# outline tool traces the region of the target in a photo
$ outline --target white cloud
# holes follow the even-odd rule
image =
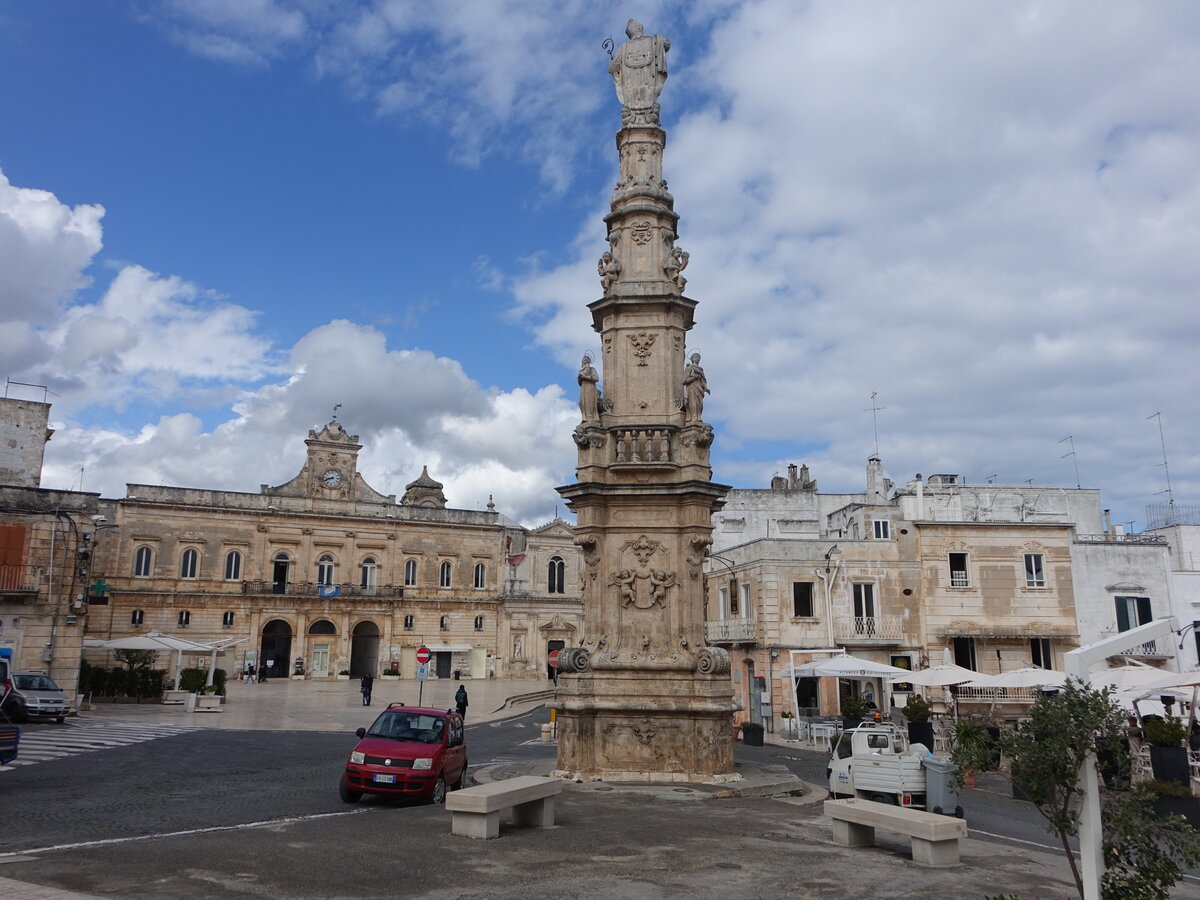
[[[30,345],[31,335],[10,333],[11,324],[22,320],[31,326],[48,324],[54,320],[64,301],[89,283],[85,271],[102,245],[101,219],[106,212],[102,206],[81,204],[73,208],[62,203],[49,191],[16,187],[0,171],[0,333],[0,347],[6,356]]]
[[[554,486],[569,479],[575,458],[570,434],[575,409],[557,387],[506,392],[484,389],[467,377],[458,362],[422,351],[389,349],[381,332],[340,319],[312,330],[290,350],[285,379],[242,392],[230,418],[207,431],[198,417],[185,412],[166,416],[130,435],[110,429],[78,428],[63,422],[48,448],[44,484],[65,486],[76,483],[81,466],[85,469],[85,487],[112,496],[123,496],[125,482],[175,485],[257,492],[261,483],[278,484],[290,479],[303,463],[307,430],[325,422],[335,403],[343,403],[338,418],[363,441],[359,470],[377,491],[399,495],[427,464],[432,475],[443,483],[451,506],[481,509],[492,494],[500,512],[534,524],[553,515]]]
[[[1162,407],[1178,447],[1200,442],[1193,356],[1199,339],[1200,125],[1192,84],[1200,83],[1200,12],[1184,7],[1137,8],[1067,4],[804,4],[766,0],[742,5],[713,31],[711,53],[674,72],[661,101],[669,118],[678,81],[702,82],[712,95],[670,129],[665,168],[681,216],[681,244],[690,251],[689,294],[700,301],[690,345],[702,348],[713,394],[705,415],[720,425],[717,450],[755,440],[795,445],[795,461],[812,463],[824,489],[856,488],[873,444],[869,395],[879,391],[881,452],[898,479],[941,468],[978,478],[1074,482],[1057,440],[1073,432],[1084,483],[1103,487],[1111,500],[1136,510],[1163,485],[1155,432],[1144,416]],[[544,346],[562,359],[564,341],[579,340],[578,309],[595,294],[594,260],[604,248],[600,217],[590,215],[573,245],[575,260],[518,280],[513,290]],[[771,444],[756,467],[743,457],[736,465],[743,477],[762,486],[793,455]],[[1186,489],[1200,491],[1194,465]]]
[[[165,17],[167,31],[171,38],[194,53],[217,61],[249,66],[264,66],[281,55],[288,45],[300,41],[307,32],[307,21],[304,13],[276,0],[172,0],[158,13]]]

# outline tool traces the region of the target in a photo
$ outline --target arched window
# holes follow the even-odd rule
[[[439,623],[440,630],[445,631],[450,630],[450,619],[449,615],[441,615]]]
[[[440,587],[447,588],[451,586],[452,576],[452,565],[448,560],[441,563],[439,574],[439,583]]]
[[[484,616],[479,615],[475,617],[474,624],[474,630],[478,632],[483,631],[484,625]]]
[[[181,628],[186,627],[190,624],[190,611],[185,610],[181,610],[178,614],[177,627]]]
[[[474,568],[474,587],[478,589],[486,588],[486,565],[482,562],[476,564]]]
[[[224,628],[232,628],[235,620],[235,615],[234,611],[226,611],[223,615],[222,623]]]
[[[146,546],[142,546],[137,549],[135,556],[134,577],[150,577],[152,571],[153,557],[153,553],[150,547]]]
[[[180,572],[180,578],[187,579],[195,579],[197,574],[198,556],[198,551],[193,548],[189,548],[183,552],[181,559]]]
[[[377,583],[377,565],[376,560],[372,557],[365,557],[361,563],[360,576],[360,585],[366,591],[373,591]]]
[[[334,558],[329,554],[324,554],[319,558],[317,568],[317,585],[332,585],[334,577]]]
[[[225,564],[224,578],[228,581],[233,581],[240,580],[242,563],[242,556],[240,551],[232,550],[227,553]]]
[[[417,560],[407,559],[404,565],[404,586],[415,586],[417,583]]]
[[[555,594],[561,594],[565,592],[564,588],[565,582],[565,564],[561,557],[555,556],[549,561],[548,570],[548,593]]]

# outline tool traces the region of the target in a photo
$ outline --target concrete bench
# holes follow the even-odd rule
[[[824,801],[824,814],[833,819],[833,838],[835,843],[850,847],[874,846],[876,828],[911,836],[911,853],[913,861],[921,865],[936,867],[957,865],[960,860],[959,839],[967,836],[967,826],[965,820],[861,799],[846,799]]]
[[[485,839],[499,837],[500,813],[510,807],[513,811],[513,820],[516,824],[547,828],[554,826],[554,798],[563,790],[563,782],[558,779],[535,776],[520,776],[447,793],[444,806],[452,813],[452,833],[462,836]]]

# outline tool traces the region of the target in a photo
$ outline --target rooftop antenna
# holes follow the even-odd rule
[[[882,407],[878,407],[876,403],[877,392],[872,392],[870,398],[872,405],[869,409],[863,411],[871,411],[873,415],[874,445],[874,458],[879,458],[878,426],[877,419],[877,413],[887,408]]]
[[[1057,442],[1059,443],[1069,442],[1070,451],[1059,458],[1064,459],[1070,456],[1073,460],[1076,479],[1076,485],[1077,489],[1081,489],[1081,485],[1076,454],[1073,439],[1073,435],[1069,435]]]
[[[1157,419],[1163,456],[1161,466],[1164,470],[1166,489],[1157,493],[1165,493],[1168,498],[1169,516],[1167,524],[1172,525],[1177,524],[1172,489],[1169,474],[1169,470],[1165,444],[1165,440],[1161,418],[1161,411],[1157,411],[1146,419]]]
[[[987,477],[987,484],[994,484],[994,480],[998,477],[998,473],[994,473]]]

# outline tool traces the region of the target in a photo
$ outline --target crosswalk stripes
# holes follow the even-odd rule
[[[185,726],[113,722],[83,725],[67,724],[52,728],[33,730],[22,729],[18,757],[6,766],[0,766],[0,773],[13,770],[17,767],[98,750],[108,749],[198,730],[199,726]]]

